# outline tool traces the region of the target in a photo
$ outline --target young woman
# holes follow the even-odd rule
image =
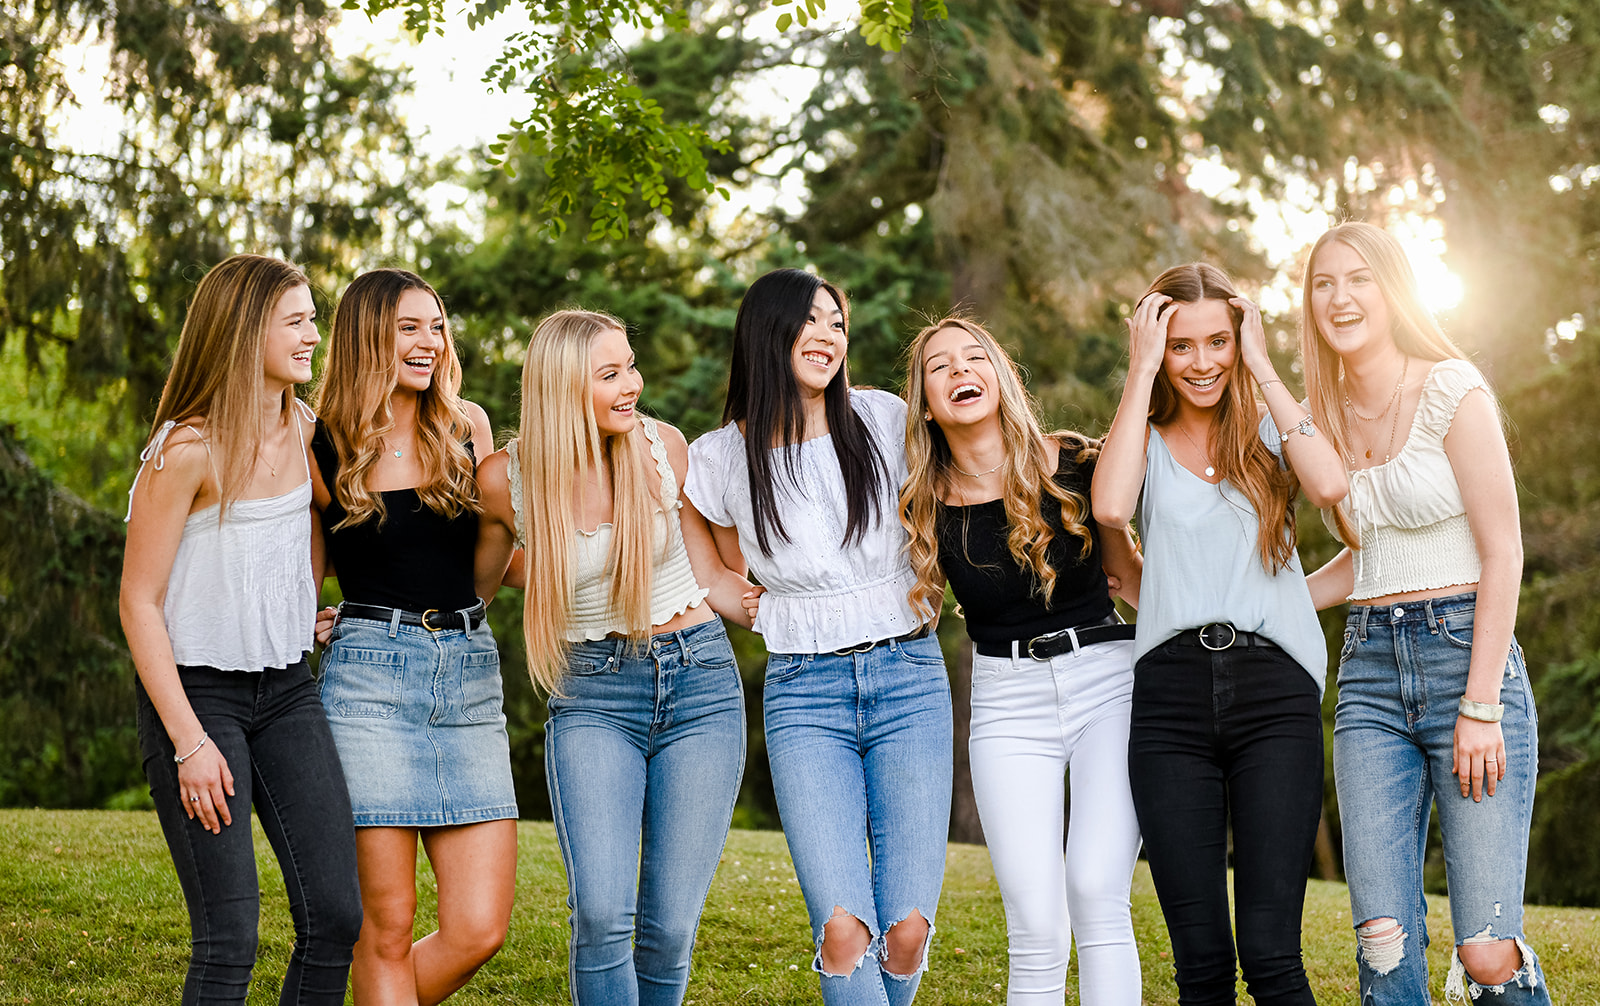
[[[1339,534],[1352,547],[1315,575],[1320,604],[1352,599],[1339,666],[1334,758],[1363,1002],[1429,1003],[1422,869],[1431,802],[1439,806],[1456,948],[1445,986],[1446,997],[1465,1001],[1491,987],[1496,1002],[1550,1002],[1537,957],[1522,939],[1522,898],[1538,751],[1536,715],[1521,651],[1513,636],[1522,561],[1517,501],[1509,456],[1491,391],[1423,307],[1410,264],[1397,240],[1373,225],[1352,222],[1330,230],[1314,245],[1305,274],[1302,344],[1312,413],[1350,469],[1350,498],[1331,515]]]
[[[1010,968],[1007,1003],[1062,1004],[1072,940],[1078,940],[1080,1001],[1109,1006],[1136,1006],[1141,1000],[1140,966],[1130,913],[1130,883],[1141,840],[1129,787],[1127,758],[1134,627],[1119,622],[1108,590],[1107,571],[1119,578],[1124,595],[1137,602],[1140,563],[1126,529],[1096,528],[1087,499],[1099,444],[1072,432],[1044,435],[1014,364],[982,325],[948,317],[922,330],[911,346],[907,371],[909,477],[900,494],[901,517],[910,534],[909,559],[918,576],[911,603],[930,618],[940,610],[948,577],[974,642],[970,752],[974,792],[1007,915]],[[1065,773],[1071,768],[1072,811],[1064,858],[1062,850]]]
[[[782,824],[810,916],[824,1001],[830,1005],[911,1003],[924,968],[943,876],[951,784],[951,710],[948,683],[937,638],[909,600],[916,578],[904,552],[907,536],[896,518],[897,489],[905,476],[905,404],[890,393],[850,389],[845,358],[848,345],[848,303],[837,287],[798,269],[768,272],[749,288],[737,315],[724,425],[693,444],[686,493],[711,522],[720,553],[742,569],[745,556],[765,587],[754,624],[770,652],[763,695],[766,743]]]
[[[1157,278],[1131,317],[1130,363],[1125,389],[1093,478],[1093,512],[1100,524],[1117,527],[1136,513],[1144,547],[1129,754],[1132,790],[1152,875],[1169,929],[1180,996],[1185,1004],[1234,1003],[1237,972],[1226,885],[1229,827],[1232,833],[1238,964],[1258,1004],[1313,1003],[1300,955],[1301,912],[1322,799],[1323,750],[1320,702],[1326,663],[1325,646],[1295,550],[1294,501],[1297,483],[1319,507],[1335,504],[1346,494],[1345,473],[1333,449],[1272,369],[1258,310],[1213,266],[1195,264],[1172,268]]]
[[[397,269],[379,269],[354,279],[337,306],[318,403],[320,417],[313,444],[315,500],[325,532],[329,573],[337,573],[344,601],[321,664],[321,696],[351,789],[364,915],[351,982],[357,1003],[438,1003],[462,986],[501,947],[507,932],[515,885],[516,815],[496,646],[474,587],[473,565],[479,522],[474,453],[493,449],[484,410],[457,397],[462,374],[439,296],[419,276]],[[439,930],[413,942],[419,836],[437,878]]]
[[[259,886],[248,814],[253,804],[285,876],[297,936],[279,1001],[286,1004],[341,1004],[361,916],[350,806],[338,758],[306,663],[316,611],[310,476],[305,450],[313,422],[292,387],[311,378],[311,355],[318,342],[313,301],[304,272],[276,259],[239,254],[213,268],[197,286],[131,493],[120,617],[138,673],[139,732],[146,775],[190,913],[192,952],[182,1003],[244,1003],[257,951]]]
[[[484,509],[477,568],[479,591],[488,597],[504,576],[514,543],[525,547],[523,628],[531,677],[551,694],[545,737],[547,779],[569,887],[571,996],[575,1006],[675,1005],[684,997],[699,917],[726,838],[744,767],[745,725],[742,684],[726,633],[712,608],[748,625],[741,603],[750,583],[722,566],[703,520],[679,500],[689,452],[679,431],[635,412],[642,383],[621,321],[603,313],[566,310],[542,319],[530,341],[524,366],[519,437],[480,467]]]

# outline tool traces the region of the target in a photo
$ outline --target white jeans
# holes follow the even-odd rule
[[[976,802],[1006,912],[1010,963],[1007,1005],[1063,1003],[1072,939],[1078,941],[1080,1002],[1094,1006],[1138,1006],[1142,995],[1140,968],[1131,919],[1130,885],[1141,841],[1128,780],[1128,742],[1132,684],[1132,640],[1099,643],[1046,660],[973,654],[970,760]],[[1064,776],[1070,766],[1071,825],[1063,856]]]

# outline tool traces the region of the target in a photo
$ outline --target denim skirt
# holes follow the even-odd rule
[[[496,645],[486,620],[473,630],[439,630],[347,617],[339,622],[321,663],[320,693],[347,780],[356,827],[433,827],[517,817]]]

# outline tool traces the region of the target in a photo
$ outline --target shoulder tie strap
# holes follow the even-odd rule
[[[651,454],[656,464],[657,472],[661,479],[661,496],[663,513],[674,506],[677,501],[676,475],[671,466],[664,443],[660,436],[655,419],[647,416],[640,416],[641,422],[651,446]]]
[[[168,437],[178,424],[173,420],[167,420],[159,428],[148,444],[139,454],[140,464],[128,494],[129,500],[125,523],[130,522],[133,498],[140,477],[144,470],[145,464],[154,460],[154,470],[162,470],[164,466],[164,447]]]

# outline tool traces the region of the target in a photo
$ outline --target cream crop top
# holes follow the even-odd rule
[[[219,520],[217,504],[187,515],[169,576],[162,612],[176,664],[234,671],[258,671],[292,665],[312,648],[318,596],[311,569],[311,483],[308,463],[305,483],[276,497],[233,500]],[[171,420],[162,425],[140,456],[141,464],[129,493],[129,520],[135,488],[146,463],[162,469],[167,438],[178,427]],[[313,420],[310,409],[296,399],[295,405]],[[296,420],[304,456],[303,429]]]
[[[1353,549],[1354,585],[1350,600],[1358,601],[1390,594],[1477,583],[1481,575],[1481,561],[1466,514],[1461,491],[1443,444],[1460,401],[1473,389],[1488,387],[1479,371],[1465,360],[1447,359],[1435,363],[1428,372],[1409,433],[1399,453],[1385,464],[1351,472],[1346,511],[1359,533],[1361,548]]]
[[[683,541],[679,514],[682,504],[678,496],[676,477],[654,419],[640,416],[661,481],[661,508],[656,512],[655,539],[660,548],[651,573],[651,625],[659,625],[700,604],[709,592],[697,583]],[[578,531],[573,544],[574,587],[565,637],[568,643],[601,639],[613,633],[627,633],[630,628],[610,604],[611,552],[613,525],[607,521],[592,532]],[[523,488],[516,440],[507,445],[509,487],[516,523],[517,547],[523,547]]]

